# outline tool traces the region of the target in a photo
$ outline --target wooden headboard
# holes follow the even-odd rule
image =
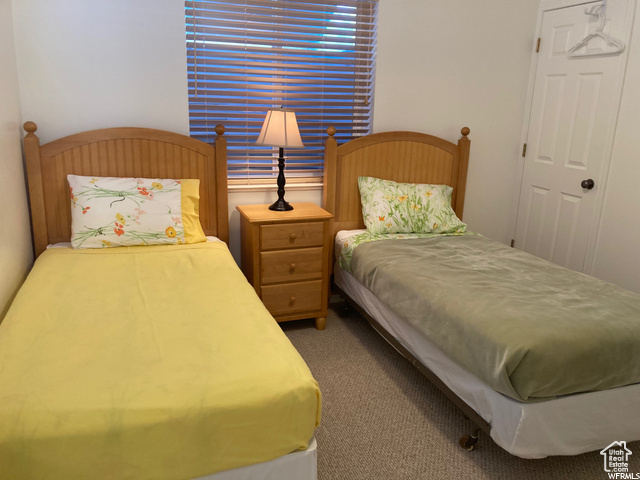
[[[214,146],[210,145],[180,134],[159,130],[133,127],[101,129],[76,134],[53,141],[41,146],[36,134],[37,126],[34,122],[25,122],[24,127],[27,133],[24,142],[34,242],[36,256],[43,252],[48,244],[70,241],[71,218],[69,188],[66,178],[68,174],[109,177],[170,178],[196,178],[200,180],[200,196],[199,211],[201,224],[206,235],[213,235],[228,243],[228,213],[226,140],[222,136],[225,130],[221,124],[215,128],[217,135]]]
[[[445,184],[453,187],[452,206],[458,217],[462,219],[470,147],[469,128],[465,127],[461,130],[462,136],[456,144],[434,136],[420,133],[399,131],[373,134],[355,139],[339,146],[334,136],[336,131],[334,127],[326,129],[329,136],[325,141],[323,207],[334,215],[334,233],[343,230],[364,228],[360,198],[357,180],[359,176],[370,176],[399,182],[414,183]]]

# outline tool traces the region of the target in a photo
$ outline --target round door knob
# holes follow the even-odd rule
[[[592,179],[586,179],[581,182],[581,186],[583,189],[587,189],[589,190],[594,188],[595,184],[594,180]]]

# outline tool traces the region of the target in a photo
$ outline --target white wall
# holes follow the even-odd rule
[[[520,140],[537,14],[538,1],[470,0],[381,0],[379,9],[378,52],[376,76],[374,130],[413,130],[433,134],[456,143],[462,126],[471,128],[471,153],[465,204],[464,219],[471,229],[506,243],[510,241],[509,220],[517,163],[521,148]]]
[[[82,0],[13,0],[14,22],[23,118],[37,122],[42,143],[70,134],[93,129],[118,126],[139,126],[170,130],[188,135],[188,114],[186,56],[183,2],[172,0],[112,0],[99,2]]]
[[[374,130],[410,129],[431,133],[456,141],[462,125],[471,127],[472,152],[465,217],[472,228],[502,241],[508,241],[507,224],[513,186],[513,167],[517,159],[525,93],[538,1],[487,0],[472,2],[468,0],[380,0]],[[188,116],[183,3],[170,0],[112,0],[108,2],[88,2],[80,0],[14,0],[16,41],[21,88],[23,119],[37,122],[42,142],[80,131],[111,126],[146,126],[188,133]],[[239,224],[235,204],[270,203],[276,192],[230,193],[232,253],[239,259]],[[287,190],[287,200],[321,202],[321,190]]]
[[[640,293],[640,151],[638,147],[638,136],[640,129],[640,74],[640,8],[637,7],[634,21],[635,27],[629,49],[628,63],[606,190],[601,221],[592,274],[598,277]]]
[[[0,211],[0,224],[4,227],[0,239],[0,263],[2,270],[0,277],[0,322],[4,316],[11,300],[24,279],[32,261],[31,236],[20,141],[21,137],[21,123],[18,79],[14,46],[11,4],[11,0],[0,0],[0,193],[4,206]]]

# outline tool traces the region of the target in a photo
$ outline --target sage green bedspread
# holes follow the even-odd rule
[[[640,296],[603,281],[559,266],[481,236],[460,236],[404,240],[387,240],[362,244],[355,248],[351,262],[352,273],[357,279],[399,315],[418,328],[445,353],[497,391],[520,401],[532,401],[574,393],[602,390],[640,382]]]

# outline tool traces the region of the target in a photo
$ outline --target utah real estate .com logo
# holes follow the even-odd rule
[[[604,457],[604,470],[607,474],[609,479],[632,480],[640,480],[640,473],[630,473],[628,465],[629,461],[629,456],[633,453],[626,447],[626,441],[615,441],[599,452]]]

